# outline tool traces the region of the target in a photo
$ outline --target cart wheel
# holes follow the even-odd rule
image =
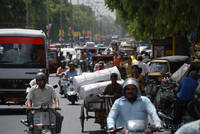
[[[85,119],[84,106],[81,106],[80,120],[82,129],[82,132],[84,132],[84,123]]]

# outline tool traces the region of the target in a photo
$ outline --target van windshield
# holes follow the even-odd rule
[[[44,67],[45,65],[45,50],[44,45],[34,44],[24,44],[16,43],[13,43],[9,44],[0,44],[0,66],[3,67],[22,67],[26,68],[35,67]]]

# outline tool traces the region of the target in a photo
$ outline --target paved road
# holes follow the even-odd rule
[[[0,134],[24,134],[24,131],[22,131],[26,128],[20,122],[21,119],[25,119],[26,118],[25,114],[25,110],[21,109],[26,107],[24,106],[0,106]],[[79,118],[80,116],[80,108],[83,101],[81,100],[74,105],[70,105],[72,104],[65,98],[64,98],[58,94],[58,95],[60,99],[61,109],[62,107],[61,113],[64,117],[64,119],[62,127],[62,134],[82,134],[81,131],[81,127]],[[88,121],[85,121],[85,130],[84,134],[103,134],[102,130],[100,130],[100,126],[97,124],[95,124],[93,119],[89,119]],[[50,84],[57,84],[58,80],[58,79],[53,73],[50,78]],[[56,88],[57,94],[59,89],[57,88],[57,90]]]
[[[80,111],[81,105],[83,102],[82,100],[78,100],[80,101],[75,104],[77,105],[71,105],[71,103],[65,98],[63,98],[59,93],[58,96],[60,99],[61,109],[62,107],[61,113],[64,117],[64,120],[62,126],[62,134],[105,134],[105,131],[104,131],[100,129],[100,125],[94,123],[94,119],[90,119],[87,121],[85,121],[85,128],[84,126],[85,132],[83,133],[81,132],[81,128],[80,121],[79,116],[80,118]],[[25,119],[26,118],[25,113],[23,109],[26,106],[0,106],[0,134],[24,134],[25,125],[24,127],[20,122],[21,119]],[[57,84],[58,80],[58,79],[54,74],[50,76],[50,81],[49,81],[51,85]],[[57,88],[56,90],[58,94],[59,89]],[[93,115],[93,113],[90,113],[90,115]]]

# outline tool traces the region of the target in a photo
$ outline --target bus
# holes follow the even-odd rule
[[[35,78],[35,76],[38,72],[42,70],[44,72],[48,75],[48,47],[46,41],[46,37],[45,33],[41,30],[27,29],[19,29],[10,28],[8,29],[0,29],[0,104],[5,104],[9,102],[12,102],[12,104],[24,103],[26,99],[26,89],[29,84],[30,81]]]

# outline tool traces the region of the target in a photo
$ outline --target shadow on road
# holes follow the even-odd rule
[[[26,115],[26,109],[11,109],[5,108],[1,108],[0,111],[0,115]]]
[[[107,134],[105,130],[97,130],[93,131],[85,131],[82,133],[95,134]]]
[[[82,105],[78,103],[73,104],[69,103],[69,104],[66,105],[77,106]]]

